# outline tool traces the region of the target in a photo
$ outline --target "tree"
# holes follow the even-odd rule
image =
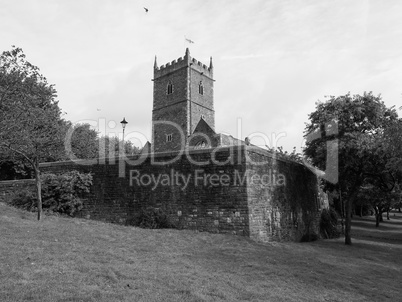
[[[32,178],[32,170],[28,164],[28,166],[22,161],[13,161],[5,159],[0,159],[0,180],[11,180]]]
[[[316,102],[316,110],[309,115],[309,122],[306,126],[305,133],[307,140],[304,153],[316,167],[322,170],[336,169],[338,173],[337,180],[323,180],[325,189],[331,191],[338,191],[341,199],[345,202],[345,244],[351,244],[351,223],[352,205],[356,200],[362,185],[370,183],[376,184],[386,182],[385,177],[389,175],[387,168],[389,157],[385,149],[377,150],[378,145],[382,140],[384,132],[397,118],[397,112],[392,108],[387,108],[379,96],[375,96],[371,93],[365,93],[361,95],[352,95],[348,94],[338,97],[330,96],[326,102]]]
[[[362,186],[359,195],[362,199],[374,209],[376,221],[376,227],[379,227],[379,223],[383,221],[383,213],[387,212],[387,218],[389,221],[389,212],[391,208],[398,206],[400,199],[401,195],[401,191],[398,185],[394,186],[394,188],[390,191],[386,191],[382,190],[378,187],[371,185],[366,186]]]
[[[64,144],[65,144],[66,155],[66,159],[94,159],[99,157],[99,151],[98,132],[91,128],[90,124],[80,124],[72,125],[71,122],[66,122],[66,132]]]
[[[384,141],[382,147],[387,151],[390,156],[390,159],[386,166],[395,173],[398,183],[402,186],[402,118],[398,118],[400,119],[395,120],[385,129],[384,134]]]
[[[119,156],[123,141],[117,137],[112,137],[106,136],[98,137],[98,132],[91,128],[90,124],[80,124],[72,125],[71,123],[67,123],[66,137],[65,141],[66,159],[88,159],[109,158],[113,158]],[[132,155],[140,153],[140,149],[133,145],[132,141],[124,141],[124,149],[125,155]]]
[[[47,79],[39,73],[39,68],[26,61],[25,56],[21,48],[13,47],[11,51],[4,51],[0,57],[0,150],[2,157],[15,161],[22,160],[28,162],[35,174],[37,193],[38,220],[41,219],[42,208],[41,187],[39,163],[45,161],[52,161],[60,159],[63,153],[64,122],[61,118],[61,113],[56,100],[56,91],[52,85],[48,84]]]
[[[367,200],[374,210],[376,215],[376,228],[382,220],[383,213],[387,212],[387,219],[389,219],[389,211],[399,203],[400,197],[400,188],[402,180],[402,124],[402,119],[396,119],[389,122],[381,135],[377,135],[372,156],[376,157],[375,173],[369,174],[365,179],[365,185],[363,186]]]
[[[99,138],[99,157],[102,158],[113,158],[119,156],[120,154],[121,147],[123,143],[123,141],[116,137],[103,136]],[[137,147],[130,141],[124,141],[124,148],[125,155],[132,155],[139,154],[141,150]]]

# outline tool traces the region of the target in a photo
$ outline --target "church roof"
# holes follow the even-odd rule
[[[200,118],[200,120],[194,130],[193,133],[199,133],[199,132],[212,135],[216,134],[215,132],[203,118]]]

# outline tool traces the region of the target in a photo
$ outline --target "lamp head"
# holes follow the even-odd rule
[[[123,128],[124,130],[125,128],[127,123],[128,123],[125,119],[124,117],[123,120],[120,122]]]

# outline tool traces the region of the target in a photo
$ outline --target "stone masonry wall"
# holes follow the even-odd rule
[[[128,159],[120,167],[124,167],[124,177],[119,177],[119,161],[115,159],[115,164],[109,164],[81,165],[71,162],[41,164],[41,170],[45,172],[61,172],[72,169],[93,173],[94,179],[89,198],[85,203],[80,216],[88,218],[124,224],[128,224],[141,209],[152,207],[163,209],[177,226],[184,228],[244,235],[248,236],[248,213],[246,183],[240,183],[236,180],[243,177],[245,167],[244,162],[243,149],[229,148],[224,148],[220,151],[202,150],[194,150],[176,157],[178,153],[165,153],[153,154],[153,158],[145,155]]]
[[[191,113],[191,121],[190,134],[193,132],[201,118],[202,117],[209,125],[213,129],[215,129],[215,120],[214,103],[213,96],[214,92],[213,87],[213,80],[200,73],[196,70],[190,69],[190,80],[189,82],[191,95],[190,98],[191,102],[190,107]],[[202,80],[203,86],[203,95],[199,94],[199,84]]]
[[[181,102],[166,108],[159,109],[158,111],[153,113],[153,140],[154,152],[162,152],[165,150],[177,151],[181,150],[186,143],[187,136],[187,132],[182,130],[187,128],[187,110],[186,103]],[[166,136],[170,134],[172,136],[172,140],[168,142]],[[172,125],[165,122],[167,121],[173,122],[171,121],[176,120],[174,125]]]
[[[122,224],[130,224],[135,216],[144,208],[161,208],[178,227],[212,232],[227,233],[249,236],[254,240],[263,242],[287,240],[299,241],[306,232],[318,233],[319,212],[321,207],[316,176],[304,166],[296,163],[278,159],[272,154],[262,149],[244,145],[215,149],[190,150],[182,153],[172,152],[149,154],[133,157],[107,160],[101,159],[96,164],[83,164],[86,162],[72,162],[44,163],[40,168],[42,172],[61,173],[72,169],[93,173],[93,183],[89,196],[84,202],[84,209],[77,215],[80,217]],[[15,182],[0,183],[0,198],[25,186],[33,188],[34,182]]]
[[[300,164],[276,158],[274,154],[248,147],[246,158],[247,158],[247,167],[246,174],[249,181],[247,189],[248,196],[250,232],[250,237],[258,241],[280,241],[285,240],[300,241],[301,237],[309,232],[319,234],[318,223],[320,215],[320,206],[317,182],[316,176],[304,166]]]

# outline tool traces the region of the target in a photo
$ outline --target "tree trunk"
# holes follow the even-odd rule
[[[42,205],[41,186],[40,171],[37,163],[34,167],[35,175],[35,180],[37,191],[37,206],[38,216],[38,220],[41,220],[42,210]]]
[[[387,208],[387,220],[390,220],[389,214],[390,212],[390,208]]]
[[[376,225],[374,226],[379,227],[380,217],[381,214],[379,213],[381,213],[377,207],[374,207],[375,211]]]
[[[362,217],[363,215],[363,207],[361,204],[360,209],[360,211],[359,216]]]
[[[345,219],[345,243],[346,245],[350,245],[352,244],[351,237],[351,221],[353,208],[353,204],[354,204],[359,192],[360,186],[361,185],[359,181],[357,181],[354,186],[352,190],[349,192],[352,192],[348,197],[346,200]]]
[[[345,221],[345,243],[346,245],[350,245],[352,244],[351,237],[351,226],[352,208],[353,198],[348,198],[346,202]]]

